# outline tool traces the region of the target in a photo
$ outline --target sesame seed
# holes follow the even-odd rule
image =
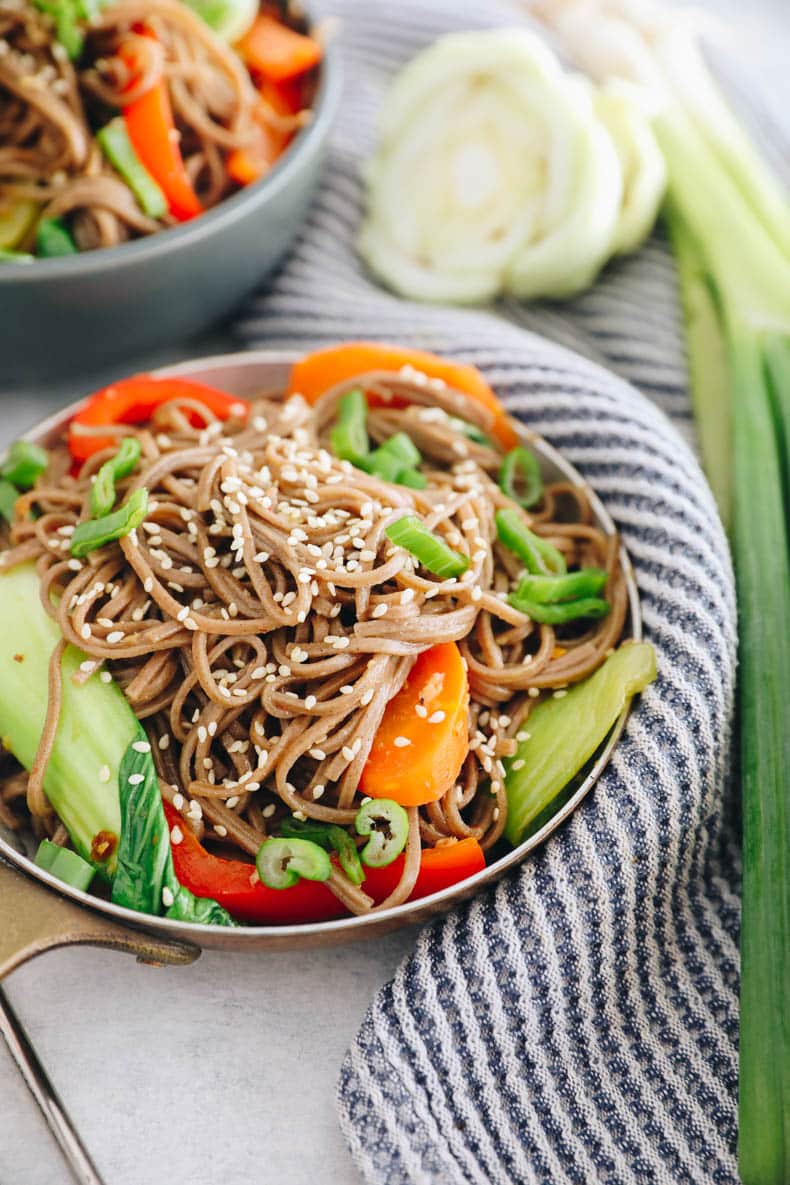
[[[374,689],[369,687],[363,694],[360,701],[361,705],[365,706],[369,705],[372,700],[374,696]]]
[[[396,736],[393,743],[394,743],[395,747],[400,748],[406,747],[411,745],[411,741],[409,738],[402,736]]]
[[[443,722],[445,718],[445,712],[442,710],[438,710],[433,712],[429,718],[429,724],[438,724]]]
[[[512,771],[517,771],[523,768],[526,763],[525,759],[518,759],[513,761],[511,767]]]
[[[341,752],[346,761],[352,761],[355,756],[354,750],[348,746],[343,746]]]
[[[174,825],[170,833],[171,841],[176,846],[183,841],[183,831],[178,825]]]
[[[227,835],[227,829],[224,825],[220,824],[216,824],[214,827],[215,834],[224,839]]]
[[[165,885],[162,890],[162,899],[163,905],[167,908],[173,907],[174,902],[174,896],[171,890]]]
[[[69,560],[67,565],[70,570],[76,572],[81,570],[82,565],[79,559],[74,558]]]
[[[313,800],[317,800],[321,798],[325,791],[325,784],[318,784],[312,788],[312,794]]]
[[[105,783],[109,782],[110,778],[110,771],[109,766],[105,764],[99,769],[98,776],[100,782]]]
[[[344,695],[348,695],[353,694],[354,689],[352,685],[344,685],[340,687],[340,694]]]
[[[553,698],[558,699],[564,698],[567,694],[567,689],[561,689],[553,691]]]
[[[528,694],[530,698],[538,698],[540,694],[540,689],[536,687],[530,687],[528,690]]]
[[[415,706],[415,712],[419,717],[423,718],[427,718],[428,714],[428,711],[424,704],[418,703]]]
[[[115,644],[121,641],[125,636],[123,631],[119,630],[113,630],[107,635],[106,640],[108,644]]]
[[[86,640],[91,637],[91,627],[87,623],[82,626],[80,630],[80,634],[81,638]]]
[[[151,752],[151,747],[149,742],[140,740],[132,743],[131,747],[135,752],[143,754]]]
[[[189,614],[189,608],[187,605],[178,611],[177,618],[178,622],[183,622]]]
[[[112,682],[112,676],[109,671],[104,670],[100,672],[99,677],[101,682],[106,684]]]
[[[129,785],[135,786],[140,784],[145,781],[145,774],[136,773],[138,774],[133,774],[128,777],[128,781]]]
[[[326,754],[321,748],[317,747],[313,747],[308,751],[310,756],[316,760],[322,761],[326,758]]]
[[[388,606],[384,603],[379,603],[373,610],[371,616],[374,618],[379,618],[384,616],[388,611]]]
[[[317,699],[315,695],[311,694],[305,698],[304,705],[306,710],[311,710],[317,704]]]
[[[240,800],[238,795],[230,796],[226,801],[226,806],[230,809],[234,809],[238,804]]]
[[[179,811],[183,808],[185,800],[183,795],[179,793],[176,793],[173,798],[172,803],[173,807]]]
[[[197,730],[198,735],[198,739],[200,743],[205,743],[208,737],[207,730],[205,726],[201,724]]]

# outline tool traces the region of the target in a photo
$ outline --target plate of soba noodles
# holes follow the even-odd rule
[[[617,531],[593,490],[548,443],[508,416],[479,370],[458,361],[382,343],[347,342],[300,356],[259,352],[209,359],[119,380],[70,407],[10,447],[0,470],[0,608],[12,626],[0,639],[0,853],[23,873],[118,921],[207,946],[291,945],[373,934],[449,907],[514,866],[565,820],[595,783],[621,733],[633,698],[655,678],[654,649],[642,640],[636,583]]]

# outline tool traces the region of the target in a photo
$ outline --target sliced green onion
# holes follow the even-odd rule
[[[397,483],[397,479],[405,470],[403,463],[398,457],[392,454],[377,450],[363,458],[359,458],[356,464],[360,468],[381,480]]]
[[[543,484],[539,462],[532,452],[520,446],[511,450],[505,457],[500,469],[499,478],[500,487],[507,496],[527,510],[537,504],[543,495]]]
[[[370,867],[383,867],[391,864],[404,849],[408,837],[409,821],[407,812],[399,803],[389,799],[371,799],[362,805],[355,817],[355,827],[358,835],[371,837],[361,851],[362,862]]]
[[[39,222],[36,232],[36,251],[39,257],[50,258],[62,257],[74,255],[79,253],[78,248],[71,234],[63,221],[57,217],[49,219],[43,219]]]
[[[15,486],[7,480],[0,478],[0,515],[10,523],[13,519],[14,515],[14,508],[19,492]]]
[[[79,24],[82,14],[82,7],[73,0],[34,0],[35,6],[41,11],[51,17],[55,25],[55,35],[57,40],[63,47],[72,61],[78,58],[82,50],[84,42],[84,36]]]
[[[241,39],[254,22],[259,10],[259,0],[185,0],[188,6],[194,10],[215,32],[219,37],[232,45]]]
[[[10,446],[5,460],[0,467],[0,476],[6,479],[19,489],[28,489],[32,487],[37,479],[46,469],[49,462],[48,453],[43,448],[29,441],[17,441]]]
[[[535,575],[559,575],[567,572],[567,565],[563,555],[546,540],[528,529],[517,512],[510,509],[497,510],[495,518],[499,540],[521,560],[529,572]]]
[[[557,625],[584,618],[597,619],[607,616],[610,611],[610,605],[606,600],[590,597],[556,604],[535,602],[520,596],[518,592],[509,594],[508,601],[511,606],[527,615],[531,620],[544,624]]]
[[[61,847],[44,838],[40,844],[35,857],[35,864],[63,882],[83,891],[88,889],[95,875],[95,868],[74,851]]]
[[[326,881],[331,873],[331,863],[326,850],[314,842],[299,838],[272,837],[264,841],[257,853],[256,864],[260,879],[268,888],[281,889],[292,887],[302,878],[317,881]]]
[[[91,490],[90,499],[90,509],[94,519],[111,513],[116,497],[115,482],[132,473],[138,462],[141,454],[141,446],[138,438],[129,436],[124,438],[116,454],[101,466]]]
[[[368,455],[369,443],[366,427],[367,403],[362,389],[355,388],[342,396],[338,404],[338,418],[330,433],[330,441],[332,449],[336,456],[357,465]]]
[[[565,601],[570,601],[583,597],[594,597],[605,587],[607,580],[607,572],[601,569],[590,567],[561,576],[551,576],[529,575],[522,578],[518,587],[518,597],[542,604],[553,604]]]
[[[421,463],[422,458],[420,453],[409,436],[404,432],[398,432],[388,439],[371,455],[371,459],[378,454],[385,453],[397,457],[405,467],[416,467]]]
[[[422,462],[421,455],[411,439],[406,433],[400,432],[393,435],[380,446],[359,461],[359,466],[372,475],[391,482],[417,488],[425,488],[427,481],[417,468]]]
[[[364,874],[355,843],[347,831],[338,825],[324,823],[314,820],[299,820],[287,816],[280,825],[280,832],[287,838],[302,838],[318,844],[326,850],[336,852],[341,866],[351,882],[360,885],[364,879]]]
[[[425,489],[427,486],[427,478],[420,471],[413,469],[405,469],[400,472],[396,483],[414,489]]]
[[[118,116],[96,133],[96,138],[106,157],[131,190],[144,214],[153,219],[162,219],[169,209],[164,193],[141,161],[135,150],[129,137],[125,122],[122,116]]]
[[[494,447],[493,441],[477,426],[454,416],[448,416],[448,424],[457,431],[460,432],[470,440],[490,448]]]
[[[385,528],[385,533],[392,542],[408,551],[429,571],[442,578],[460,576],[470,565],[467,557],[449,548],[444,541],[427,529],[416,515],[405,515]]]
[[[21,252],[5,249],[0,249],[0,263],[5,263],[26,264],[35,262],[35,256],[29,253]]]
[[[128,500],[120,509],[99,519],[94,519],[79,523],[76,527],[71,539],[70,553],[73,557],[82,558],[90,552],[128,535],[132,530],[140,526],[148,513],[148,492],[144,487],[134,490]]]

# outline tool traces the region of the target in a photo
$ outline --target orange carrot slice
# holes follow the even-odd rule
[[[250,69],[275,82],[281,82],[302,75],[319,63],[322,55],[320,47],[315,40],[292,30],[263,12],[235,48]]]
[[[520,442],[510,418],[479,371],[475,367],[451,361],[430,353],[388,344],[368,342],[350,342],[317,351],[305,356],[292,367],[286,394],[300,393],[311,404],[336,384],[373,370],[398,371],[408,365],[432,378],[437,378],[487,408],[495,416],[492,433],[504,448],[510,449]]]
[[[405,806],[415,806],[438,800],[455,782],[468,751],[468,715],[469,693],[466,667],[456,643],[443,643],[430,648],[419,656],[404,686],[388,704],[360,779],[360,792],[375,798],[390,798]]]

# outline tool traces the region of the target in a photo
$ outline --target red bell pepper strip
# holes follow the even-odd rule
[[[252,864],[217,857],[208,852],[189,829],[174,808],[165,802],[164,808],[171,834],[171,846],[176,876],[181,884],[198,896],[213,898],[238,921],[261,925],[306,923],[326,921],[348,915],[347,909],[323,883],[301,880],[293,887],[281,890],[271,889],[261,883]],[[424,851],[420,871],[410,900],[427,896],[469,877],[485,867],[485,857],[477,840],[466,839],[451,845]],[[404,857],[400,856],[388,867],[367,870],[363,888],[378,902],[384,901],[396,886],[401,876]],[[172,829],[177,826],[182,836],[180,842],[172,843]]]
[[[160,77],[148,90],[124,108],[123,117],[130,140],[139,159],[164,193],[171,214],[179,221],[186,221],[202,213],[203,209],[186,171],[178,141],[178,132],[175,126],[166,80]],[[119,56],[134,70],[135,56],[127,47],[121,46]],[[149,27],[139,27],[138,34],[156,40],[156,35]]]
[[[477,840],[471,837],[443,846],[422,851],[420,870],[409,901],[428,896],[474,875],[485,867],[485,856]],[[388,866],[380,868],[367,868],[363,888],[377,903],[385,900],[396,887],[402,874],[404,858],[402,854]]]
[[[150,419],[155,409],[168,401],[185,400],[202,404],[218,418],[225,420],[232,416],[245,419],[251,407],[248,401],[199,382],[187,379],[160,377],[142,374],[121,380],[89,396],[83,406],[71,421],[69,437],[69,446],[72,456],[79,461],[85,460],[99,450],[112,446],[118,439],[112,436],[102,437],[78,434],[78,426],[94,427],[102,425],[143,423]],[[194,408],[189,408],[189,418],[194,427],[206,422]]]

